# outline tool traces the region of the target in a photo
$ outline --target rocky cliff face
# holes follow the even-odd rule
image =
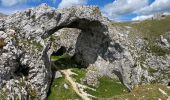
[[[114,25],[107,19],[103,17],[97,7],[74,7],[67,9],[58,9],[58,10],[51,8],[44,4],[40,6],[32,9],[29,9],[23,12],[19,12],[0,20],[0,76],[1,98],[16,99],[14,98],[25,99],[35,99],[42,100],[46,99],[52,77],[51,66],[51,61],[50,57],[52,53],[60,49],[61,47],[66,49],[66,53],[67,53],[74,58],[76,62],[80,63],[82,66],[86,66],[89,70],[86,76],[85,80],[88,84],[95,85],[97,81],[93,81],[102,76],[108,76],[112,78],[117,77],[121,80],[124,85],[131,89],[136,85],[143,83],[149,83],[155,81],[157,81],[165,83],[169,83],[170,67],[170,55],[168,54],[161,56],[156,56],[152,53],[148,53],[142,48],[146,48],[147,41],[144,40],[139,37],[131,38],[130,33],[132,32],[136,32],[134,28],[128,27],[122,27]],[[163,44],[165,40],[162,36]],[[166,45],[169,43],[167,40]]]

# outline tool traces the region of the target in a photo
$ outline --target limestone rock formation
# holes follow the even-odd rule
[[[81,51],[81,47],[75,49],[78,58],[80,55],[83,59],[78,59],[82,62],[84,61],[85,64],[88,64],[91,60],[86,56],[91,54],[86,54],[90,49],[95,55],[92,60],[95,60],[97,56],[98,50],[102,50],[105,43],[108,42],[107,37],[108,31],[107,33],[107,28],[102,22],[102,17],[100,13],[97,8],[89,7],[75,7],[68,9],[58,10],[48,7],[45,3],[36,8],[30,9],[23,12],[19,12],[7,17],[6,19],[1,20],[0,28],[1,32],[1,40],[4,40],[4,45],[2,45],[0,51],[1,51],[0,64],[0,87],[2,87],[1,93],[3,98],[4,94],[8,99],[13,99],[16,97],[20,99],[40,99],[42,100],[46,98],[49,87],[51,80],[51,65],[50,56],[54,50],[52,46],[52,41],[50,36],[54,33],[60,29],[65,28],[76,28],[82,31],[77,41],[76,45],[83,45],[81,46],[88,49],[82,52]],[[92,40],[96,46],[91,49],[89,44]],[[92,39],[87,42],[85,41],[90,37]],[[87,45],[88,47],[84,46]],[[22,86],[19,85],[22,84]]]
[[[151,53],[148,53],[142,50],[146,47],[147,41],[144,40],[137,37],[133,40],[129,35],[130,32],[135,30],[129,27],[122,28],[118,26],[114,26],[107,18],[102,17],[101,13],[97,7],[86,7],[82,6],[78,7],[73,7],[65,9],[59,9],[57,10],[50,7],[45,4],[43,4],[35,8],[29,9],[25,11],[16,13],[7,17],[7,18],[0,20],[0,86],[1,88],[0,93],[1,93],[0,97],[6,99],[12,99],[19,98],[19,100],[34,100],[44,100],[46,99],[52,77],[51,65],[51,61],[50,57],[52,53],[60,49],[60,48],[64,48],[66,53],[67,53],[71,56],[74,56],[74,59],[82,65],[88,67],[89,71],[86,76],[85,81],[90,84],[97,84],[97,77],[104,76],[108,76],[112,78],[118,77],[124,85],[128,87],[130,90],[136,85],[143,83],[149,83],[158,80],[159,82],[168,83],[170,75],[169,69],[170,63],[170,57],[169,53],[164,56],[156,56]],[[144,54],[144,58],[142,58]]]

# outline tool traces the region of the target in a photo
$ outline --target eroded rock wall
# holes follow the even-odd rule
[[[2,89],[1,91],[2,97],[10,99],[16,99],[14,98],[25,99],[31,99],[29,100],[35,99],[42,100],[46,99],[48,90],[49,90],[49,86],[51,81],[51,65],[50,56],[54,50],[53,44],[51,39],[51,35],[63,28],[76,28],[81,30],[81,32],[77,39],[74,40],[73,43],[77,43],[72,48],[76,50],[72,53],[77,54],[77,59],[86,64],[90,64],[90,59],[86,55],[90,56],[91,49],[95,54],[95,59],[99,49],[103,49],[100,45],[108,41],[102,41],[103,37],[106,37],[108,33],[107,28],[102,22],[103,18],[100,13],[96,7],[75,7],[68,9],[56,10],[50,7],[43,3],[41,6],[21,12],[16,13],[2,20],[1,21],[0,28],[2,36],[7,35],[9,36],[1,37],[4,43],[0,49],[1,53],[0,72],[0,85]],[[90,45],[91,41],[97,46]],[[81,46],[85,48],[83,52],[81,47],[78,46]],[[58,47],[63,44],[59,44]],[[91,47],[94,49],[93,51]]]
[[[138,37],[134,39],[128,34],[131,32],[138,32],[133,29],[129,27],[123,27],[115,26],[107,19],[103,17],[97,7],[74,7],[66,9],[59,9],[57,10],[49,7],[45,4],[41,5],[41,6],[23,11],[24,12],[19,12],[0,20],[0,87],[2,88],[0,91],[2,95],[0,95],[2,99],[2,97],[10,99],[19,98],[19,99],[42,100],[46,99],[50,84],[52,76],[51,69],[51,60],[50,58],[51,54],[63,46],[66,50],[66,51],[70,56],[74,56],[76,61],[87,67],[89,71],[86,76],[85,81],[91,85],[95,85],[98,77],[104,76],[108,76],[112,78],[119,78],[123,84],[127,86],[130,90],[136,85],[143,83],[149,83],[155,80],[166,83],[169,81],[169,66],[170,65],[169,58],[169,54],[164,57],[155,56],[154,57],[152,53],[148,53],[142,50],[142,49],[146,47],[147,42]],[[156,69],[160,69],[160,71],[154,71],[157,72],[153,75],[149,72],[154,70],[149,68],[154,65]],[[161,76],[162,74],[162,78],[157,79],[157,76]]]

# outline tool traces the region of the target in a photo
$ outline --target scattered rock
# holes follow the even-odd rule
[[[170,47],[170,45],[167,39],[165,38],[161,35],[160,38],[161,44],[168,48]]]
[[[69,86],[66,84],[64,84],[64,88],[67,89],[69,89]]]
[[[17,94],[21,99],[23,95],[23,97],[27,99],[31,97],[35,98],[37,100],[45,100],[51,83],[52,75],[51,67],[52,63],[50,58],[51,54],[64,47],[64,53],[68,53],[75,61],[83,66],[87,67],[91,66],[95,67],[95,70],[89,70],[86,76],[85,80],[88,84],[97,86],[98,82],[97,78],[101,76],[115,77],[116,75],[120,80],[121,82],[131,90],[134,86],[143,83],[150,83],[156,81],[167,84],[169,81],[169,77],[170,54],[166,54],[165,56],[156,56],[152,54],[152,52],[147,53],[147,40],[144,40],[139,37],[132,38],[129,34],[131,31],[136,33],[135,29],[127,27],[114,26],[112,22],[102,16],[97,7],[88,7],[84,6],[78,7],[74,7],[63,9],[56,10],[50,7],[45,4],[39,6],[22,12],[18,12],[5,18],[0,20],[0,39],[3,39],[3,46],[0,45],[0,88],[9,92],[7,96],[8,99],[14,98],[14,95]],[[169,47],[168,41],[161,35],[161,43],[167,47]],[[61,73],[57,72],[55,78],[62,77]],[[21,79],[22,87],[19,84]],[[67,84],[63,87],[68,88]],[[22,91],[18,90],[22,88]]]
[[[62,75],[60,71],[56,71],[55,75],[55,79],[63,77],[62,76]]]

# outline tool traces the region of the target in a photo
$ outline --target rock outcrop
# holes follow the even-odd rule
[[[12,15],[1,21],[0,27],[1,33],[1,39],[5,41],[1,48],[0,67],[0,87],[2,87],[1,93],[9,99],[19,98],[20,99],[40,99],[42,100],[46,98],[49,87],[51,80],[51,65],[50,56],[54,50],[52,44],[51,35],[57,31],[63,28],[76,28],[82,30],[77,40],[74,48],[75,50],[76,58],[79,59],[79,62],[83,62],[83,64],[88,64],[92,62],[96,59],[99,51],[102,51],[105,45],[107,46],[108,41],[108,33],[107,28],[102,22],[102,17],[100,13],[96,7],[75,7],[68,9],[56,10],[47,6],[48,5],[44,4],[36,8],[30,9],[23,12],[19,12]],[[60,48],[59,44],[55,49]],[[88,44],[92,42],[94,44]],[[89,56],[93,58],[89,59]]]
[[[124,85],[126,85],[130,90],[136,85],[143,83],[149,83],[157,80],[160,82],[168,83],[170,81],[169,78],[170,55],[168,54],[163,57],[155,56],[154,57],[152,53],[148,53],[142,50],[145,48],[147,42],[139,38],[134,39],[134,40],[130,38],[129,33],[136,30],[127,27],[122,29],[121,27],[115,26],[107,19],[103,17],[97,7],[73,7],[66,9],[59,9],[57,10],[49,7],[45,4],[38,7],[26,10],[26,11],[16,13],[7,17],[7,18],[0,20],[0,86],[1,88],[0,93],[1,93],[0,97],[6,99],[13,99],[17,98],[20,100],[34,100],[45,100],[47,96],[48,91],[52,76],[51,67],[51,61],[50,57],[52,53],[60,49],[61,47],[64,48],[69,55],[74,57],[75,60],[82,65],[88,67],[89,71],[86,76],[85,81],[90,84],[95,84],[97,77],[104,76],[108,76],[112,78],[118,77]],[[154,71],[154,74],[150,73]]]

